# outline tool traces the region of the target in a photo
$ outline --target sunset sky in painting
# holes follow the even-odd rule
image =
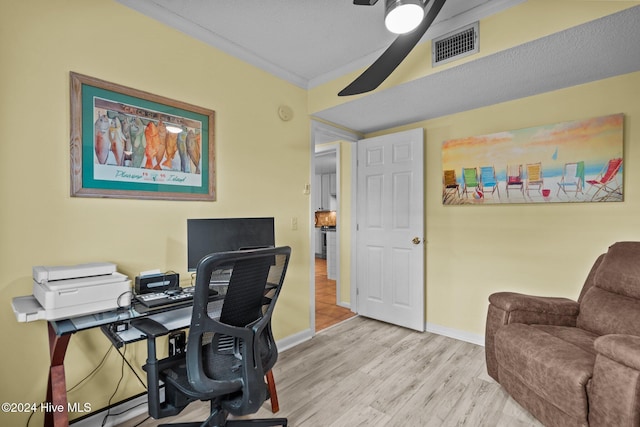
[[[522,164],[542,162],[543,174],[547,176],[560,174],[565,163],[571,162],[584,161],[587,175],[597,173],[611,158],[623,156],[623,113],[607,116],[503,132],[487,135],[469,137],[445,141],[442,150],[443,170],[453,169],[460,176],[462,168],[488,166],[494,166],[498,175],[504,176],[507,164]]]

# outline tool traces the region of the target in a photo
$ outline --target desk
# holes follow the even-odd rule
[[[47,387],[47,395],[46,400],[52,404],[56,411],[46,411],[44,423],[45,427],[65,427],[69,426],[68,415],[68,405],[64,365],[64,359],[71,336],[78,331],[111,325],[120,322],[125,322],[145,316],[154,320],[166,327],[170,332],[188,328],[191,320],[192,302],[189,301],[163,309],[149,309],[137,302],[133,302],[131,307],[100,313],[53,321],[48,321],[48,333],[50,357],[51,362]],[[109,337],[112,341],[119,340],[123,343],[129,343],[146,339],[146,335],[131,326],[128,330],[117,333],[113,336]],[[275,414],[279,409],[273,374],[270,370],[266,375],[271,400],[272,410]],[[211,298],[208,307],[209,314],[213,317],[219,317],[224,299],[222,295]],[[14,303],[22,301],[33,297],[15,297]]]

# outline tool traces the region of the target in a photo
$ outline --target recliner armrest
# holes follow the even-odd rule
[[[598,353],[603,355],[615,362],[636,370],[640,371],[640,337],[630,335],[616,334],[612,334],[602,336],[596,339],[594,343],[594,347]]]
[[[594,347],[597,352],[592,378],[587,388],[589,403],[589,425],[594,427],[623,426],[639,425],[640,421],[640,398],[638,394],[640,387],[640,337],[620,334],[599,336],[594,343]]]
[[[579,311],[579,303],[566,298],[548,297],[542,297],[510,292],[499,292],[489,295],[490,303],[487,314],[485,337],[485,348],[487,371],[491,377],[498,381],[498,367],[495,352],[495,333],[503,326],[514,323],[565,326],[575,326]]]
[[[577,302],[567,298],[551,297],[544,297],[508,292],[500,292],[490,295],[489,299],[490,303],[507,312],[517,311],[518,310],[530,312],[544,313],[552,315],[571,316],[577,316],[579,312],[579,305]]]

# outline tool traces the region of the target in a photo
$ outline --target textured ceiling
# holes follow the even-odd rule
[[[312,87],[371,64],[397,37],[384,28],[384,1],[380,0],[375,6],[356,6],[349,0],[117,0],[126,5],[166,24],[304,88]],[[524,1],[520,0],[448,0],[423,40],[428,40]]]
[[[488,56],[385,90],[370,95],[365,98],[351,101],[315,114],[319,118],[365,133],[472,109],[607,78],[640,70],[640,5],[618,13]]]
[[[615,14],[403,84],[367,95],[314,114],[314,116],[362,133],[366,133],[572,86],[640,70],[640,5]],[[187,0],[117,0],[130,7],[303,88],[311,88],[371,64],[394,39],[383,27],[384,1],[379,1],[374,7],[354,6],[351,0]],[[525,0],[448,0],[435,23],[423,38],[423,42],[520,3]]]

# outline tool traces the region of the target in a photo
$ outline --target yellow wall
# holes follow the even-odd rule
[[[340,156],[340,229],[340,295],[338,296],[339,302],[351,304],[351,265],[352,241],[351,230],[352,208],[352,149],[353,143],[341,141],[339,142]]]
[[[0,351],[0,402],[40,402],[44,400],[49,362],[45,322],[17,323],[9,305],[13,297],[31,294],[31,268],[35,265],[65,265],[96,261],[115,262],[120,271],[132,277],[138,272],[155,268],[180,272],[183,285],[189,282],[186,272],[186,218],[197,217],[272,216],[276,218],[276,243],[293,246],[293,257],[283,293],[275,312],[274,329],[278,339],[309,329],[309,202],[303,191],[310,174],[309,122],[306,110],[307,92],[141,15],[113,1],[73,0],[58,2],[31,0],[24,2],[3,2],[0,17],[0,159],[0,193],[2,200],[0,219],[0,316],[2,344]],[[200,202],[70,198],[69,123],[69,71],[76,72],[215,110],[216,116],[215,134],[218,201]],[[110,344],[98,330],[75,334],[70,343],[66,361],[67,387],[72,387],[99,365]],[[90,403],[95,410],[105,407],[118,382],[122,359],[112,350],[104,367],[70,394],[70,402]],[[142,391],[133,374],[127,373],[113,403]],[[139,367],[146,357],[145,346],[136,344],[127,347],[126,357]],[[0,414],[0,425],[25,425],[28,414]],[[287,123],[279,120],[276,108],[283,103],[292,107],[295,117]],[[37,411],[29,425],[40,425],[43,414]],[[291,217],[298,219],[298,231],[291,230]]]
[[[576,299],[594,259],[615,241],[640,239],[640,152],[640,72],[630,74],[422,122],[366,136],[368,137],[422,126],[426,133],[425,159],[426,284],[427,323],[483,337],[488,297],[492,292],[505,290]],[[442,187],[441,144],[445,140],[605,115],[624,112],[624,202],[530,205],[443,206],[441,201]]]

